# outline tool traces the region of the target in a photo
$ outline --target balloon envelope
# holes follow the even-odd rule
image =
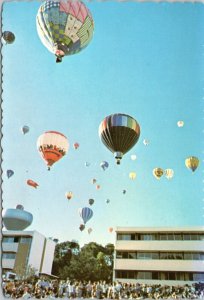
[[[93,211],[88,207],[83,207],[85,208],[80,208],[79,210],[79,214],[82,219],[85,225],[89,220],[90,220],[93,215]]]
[[[188,157],[185,161],[185,164],[188,169],[192,170],[193,173],[197,168],[199,165],[199,160],[198,158],[194,156],[192,156]]]
[[[15,209],[9,208],[11,209],[7,209],[2,213],[3,223],[7,230],[23,230],[25,229],[32,223],[33,219],[33,215],[30,213],[26,211],[21,208],[17,208]]]
[[[89,235],[92,231],[92,228],[89,228],[88,231]]]
[[[47,131],[44,133],[38,138],[37,143],[37,148],[39,152],[40,155],[47,165],[49,170],[52,165],[58,161],[64,156],[65,156],[68,151],[69,147],[68,139],[62,133],[55,131]]]
[[[111,202],[110,201],[108,198],[106,201],[107,204]]]
[[[144,138],[143,143],[145,146],[149,145],[149,140],[145,139]]]
[[[177,124],[178,127],[183,127],[184,125],[184,121],[178,121]]]
[[[140,127],[136,120],[130,116],[125,114],[118,113],[111,115],[107,116],[101,123],[99,127],[99,136],[104,145],[113,153],[116,159],[117,164],[120,164],[120,160],[121,160],[123,155],[129,151],[137,142],[139,138],[140,134]]]
[[[85,225],[84,224],[80,224],[79,228],[81,232],[82,231],[85,229]]]
[[[126,194],[126,190],[123,190],[123,194]]]
[[[7,177],[9,178],[14,175],[14,171],[12,170],[7,170]]]
[[[153,168],[153,174],[156,179],[160,179],[164,172],[163,169],[159,168],[155,168],[154,170]]]
[[[85,166],[88,167],[90,166],[90,163],[89,162],[85,162]]]
[[[173,169],[166,169],[164,172],[165,176],[167,179],[171,179],[174,175],[174,173]]]
[[[111,226],[109,229],[110,234],[111,232],[112,234],[113,229]]]
[[[68,200],[69,200],[73,197],[73,193],[70,191],[65,194],[65,195]]]
[[[94,199],[89,199],[89,204],[92,205],[93,205],[94,201]]]
[[[132,161],[136,160],[137,156],[136,158],[136,155],[132,154],[134,155],[131,155],[131,160],[134,160]]]
[[[99,190],[100,189],[100,185],[96,185],[96,189]]]
[[[101,168],[104,170],[106,170],[107,169],[109,165],[108,162],[104,161],[100,163]]]
[[[40,39],[44,46],[51,52],[60,58],[64,56],[71,55],[79,52],[87,46],[91,40],[93,35],[94,27],[94,23],[90,12],[83,2],[77,0],[73,1],[69,0],[51,0],[43,3],[40,7],[37,14],[36,21],[37,31]],[[57,60],[58,63],[61,60]]]
[[[73,149],[78,149],[79,147],[79,143],[74,143],[73,147],[75,148]]]
[[[134,172],[130,172],[129,174],[129,178],[133,180],[136,178],[136,173]]]
[[[26,181],[28,182],[26,183],[30,186],[31,186],[35,188],[37,188],[38,185],[39,187],[38,183],[37,183],[34,181],[30,179]]]
[[[23,134],[25,134],[29,132],[29,126],[26,125],[22,127],[21,130]]]
[[[11,44],[15,41],[15,37],[14,33],[13,33],[9,31],[4,31],[2,35],[3,41],[3,42],[7,44]]]
[[[95,184],[97,181],[94,177],[91,181],[92,184]]]

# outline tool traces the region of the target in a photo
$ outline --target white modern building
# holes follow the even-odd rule
[[[151,227],[147,228],[139,227],[116,227],[116,237],[115,250],[114,265],[113,280],[118,280],[121,282],[143,283],[175,285],[182,284],[191,284],[194,282],[204,282],[204,227],[186,227],[182,228],[176,227]]]
[[[45,237],[37,231],[2,231],[2,275],[9,271],[21,276],[28,274],[29,270],[34,269],[36,274],[42,273],[51,274],[52,266],[54,255],[55,247],[56,243],[51,239]]]

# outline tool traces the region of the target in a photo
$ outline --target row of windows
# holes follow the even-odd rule
[[[204,234],[199,233],[195,234],[179,233],[144,233],[146,234],[138,233],[128,233],[124,234],[122,233],[118,233],[117,236],[117,240],[204,240]]]
[[[11,253],[8,252],[4,252],[6,253],[2,253],[2,258],[5,259],[15,259],[16,255],[17,254],[10,252]]]
[[[115,272],[115,277],[119,279],[138,279],[167,280],[173,280],[192,281],[203,281],[204,279],[204,273],[181,272],[155,272],[143,271],[123,270],[118,270],[116,271]]]
[[[138,252],[132,251],[126,252],[128,251],[116,251],[116,258],[119,259],[148,259],[167,259],[190,260],[204,260],[204,253],[194,252]]]
[[[2,242],[5,243],[31,243],[32,239],[31,237],[26,237],[15,236],[11,237],[13,236],[6,237],[8,236],[4,236]]]

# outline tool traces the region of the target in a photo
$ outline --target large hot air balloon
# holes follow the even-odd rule
[[[5,44],[12,44],[14,42],[15,38],[15,36],[12,32],[8,31],[4,31],[2,35],[2,39]]]
[[[74,149],[77,150],[79,147],[79,142],[78,144],[77,142],[73,144]]]
[[[133,180],[136,178],[136,173],[134,172],[130,172],[129,174],[129,178]]]
[[[94,199],[89,199],[89,204],[92,205],[94,204]]]
[[[112,152],[113,152],[116,159],[117,164],[119,164],[124,154],[128,152],[137,142],[139,138],[140,134],[140,127],[136,120],[130,116],[125,114],[119,113],[107,116],[101,123],[99,127],[99,136],[104,145]]]
[[[65,195],[68,200],[69,200],[73,197],[73,193],[70,191],[65,194]]]
[[[108,167],[109,166],[108,162],[104,161],[103,160],[100,164],[100,167],[105,171]]]
[[[24,135],[29,132],[29,126],[26,125],[22,127],[21,130]]]
[[[56,62],[61,62],[63,56],[71,55],[79,52],[87,46],[92,39],[94,27],[94,23],[90,12],[83,2],[76,0],[73,1],[69,0],[50,0],[44,2],[40,7],[37,14],[36,21],[37,31],[43,45],[51,52],[56,55],[57,59]]]
[[[28,185],[33,187],[36,188],[39,186],[38,183],[37,183],[34,181],[30,179],[26,181],[28,182],[27,183]]]
[[[3,211],[2,217],[3,219],[3,223],[7,230],[23,230],[25,229],[32,223],[33,219],[33,215],[30,213],[24,210],[24,207],[21,205],[17,205],[15,209],[13,208],[5,209],[7,210]]]
[[[88,207],[83,207],[85,208],[80,208],[79,210],[79,214],[82,219],[85,225],[89,220],[90,220],[93,215],[93,211]]]
[[[7,169],[7,177],[9,178],[14,175],[14,171],[9,169],[8,171]]]
[[[48,167],[48,170],[50,170],[50,167],[59,160],[68,152],[69,146],[68,139],[61,133],[54,131],[47,131],[40,136],[37,141],[37,147],[40,154],[42,158],[46,163]]]
[[[174,176],[174,172],[173,169],[165,169],[164,173],[166,178],[169,179],[170,179]]]
[[[154,175],[156,179],[160,179],[162,176],[164,172],[163,169],[159,168],[155,168],[154,170],[153,168],[153,175]]]
[[[188,157],[185,161],[185,164],[187,168],[192,170],[193,173],[197,168],[199,165],[199,159],[197,157],[193,156],[190,156],[192,157]]]

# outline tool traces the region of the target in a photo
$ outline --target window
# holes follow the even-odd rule
[[[141,234],[140,238],[142,239],[140,240],[155,240],[156,238],[157,237],[153,234]]]
[[[174,234],[174,239],[177,240],[182,240],[182,235],[180,234]]]
[[[161,240],[167,240],[167,234],[161,234],[159,235],[160,239]]]
[[[121,259],[122,257],[122,252],[117,251],[116,253],[116,257],[117,259]]]
[[[20,243],[31,243],[31,237],[21,237],[20,239]]]
[[[152,272],[138,272],[137,275],[137,279],[152,279]]]
[[[156,280],[159,279],[159,272],[152,272],[152,279]]]
[[[14,241],[14,237],[3,237],[3,241],[1,242],[6,243],[13,243]]]
[[[168,259],[168,253],[162,252],[160,254],[160,259]]]
[[[15,259],[16,255],[15,253],[4,252],[2,255],[2,258],[5,259]]]
[[[204,281],[204,273],[194,273],[193,276],[193,280],[196,281]]]
[[[128,254],[128,258],[131,259],[136,259],[137,257],[136,252],[129,252]]]

